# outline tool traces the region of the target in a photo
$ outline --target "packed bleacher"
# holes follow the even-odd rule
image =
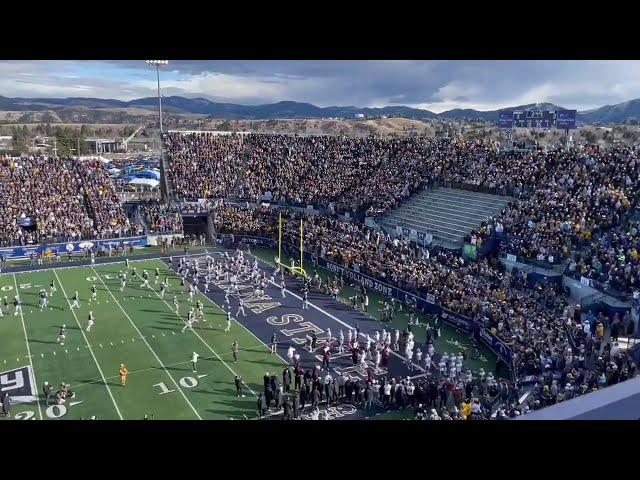
[[[120,237],[139,232],[139,226],[131,226],[117,198],[107,173],[99,162],[88,161],[82,162],[65,158],[42,158],[3,159],[0,163],[0,238],[0,245],[6,246],[69,241],[73,240]],[[30,223],[20,224],[21,219],[31,219]]]
[[[247,135],[173,134],[168,137],[171,176],[178,191],[192,199],[199,198],[234,197],[257,201],[267,192],[271,192],[273,201],[296,205],[312,205],[330,212],[360,212],[379,217],[421,187],[436,183],[513,195],[516,199],[497,216],[470,233],[483,240],[497,231],[506,238],[506,251],[530,259],[552,259],[556,264],[569,257],[573,252],[603,238],[603,246],[595,251],[627,247],[627,238],[616,248],[603,234],[621,226],[626,215],[635,209],[640,188],[640,166],[636,159],[638,152],[636,148],[618,146],[607,149],[592,144],[569,150],[500,151],[496,145],[481,142],[415,137],[400,138],[272,135],[263,134]],[[626,263],[613,268],[611,281],[628,291],[638,282]]]

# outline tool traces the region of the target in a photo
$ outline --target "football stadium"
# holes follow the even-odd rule
[[[266,130],[255,120],[220,127],[214,120],[181,113],[177,97],[163,97],[160,81],[174,61],[146,61],[147,74],[158,86],[146,118],[110,137],[106,126],[75,132],[38,119],[13,128],[9,146],[0,156],[0,420],[225,420],[229,421],[316,420],[415,420],[640,419],[637,372],[640,283],[640,147],[616,125],[598,137],[593,113],[541,103],[443,121],[435,113],[418,128],[391,107],[342,114],[352,133],[301,131],[286,119],[313,114],[274,110],[265,115]],[[380,131],[356,130],[363,123],[386,126]],[[50,99],[52,113],[61,115],[60,100]],[[337,123],[332,114],[322,114],[324,125]],[[403,131],[389,133],[389,125],[401,122]]]

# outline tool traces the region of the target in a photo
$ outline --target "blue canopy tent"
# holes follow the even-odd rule
[[[142,170],[144,171],[138,173],[137,176],[139,178],[145,178],[159,180],[160,176],[159,172],[156,172],[152,170]]]

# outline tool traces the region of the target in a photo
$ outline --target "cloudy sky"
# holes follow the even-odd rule
[[[319,106],[347,105],[376,107],[392,105],[405,105],[439,112],[453,108],[471,108],[487,110],[538,102],[551,102],[564,107],[585,110],[640,97],[640,61],[395,61],[266,61],[170,61],[169,66],[163,69],[161,76],[163,94],[206,98],[215,101],[245,104],[269,103],[286,100],[312,103]],[[14,97],[91,97],[127,100],[155,95],[156,82],[155,73],[142,61],[0,61],[0,95]]]

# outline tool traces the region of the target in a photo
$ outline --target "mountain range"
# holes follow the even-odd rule
[[[440,120],[480,119],[490,121],[497,121],[501,112],[520,109],[554,110],[562,107],[548,103],[523,105],[488,111],[480,111],[472,109],[454,109],[439,113],[403,106],[392,106],[380,108],[363,108],[352,106],[339,106],[319,107],[312,104],[288,101],[259,105],[244,105],[214,102],[204,98],[188,98],[177,96],[163,97],[163,110],[178,114],[201,114],[220,119],[276,119],[353,118],[359,114],[369,117],[382,116],[398,116],[415,119]],[[0,96],[0,111],[22,111],[27,112],[69,109],[87,110],[104,109],[121,109],[134,108],[157,109],[157,97],[149,97],[125,101],[110,99],[88,98],[12,98]],[[609,105],[587,111],[578,112],[578,122],[583,123],[620,123],[631,119],[640,120],[640,98],[614,105]]]

